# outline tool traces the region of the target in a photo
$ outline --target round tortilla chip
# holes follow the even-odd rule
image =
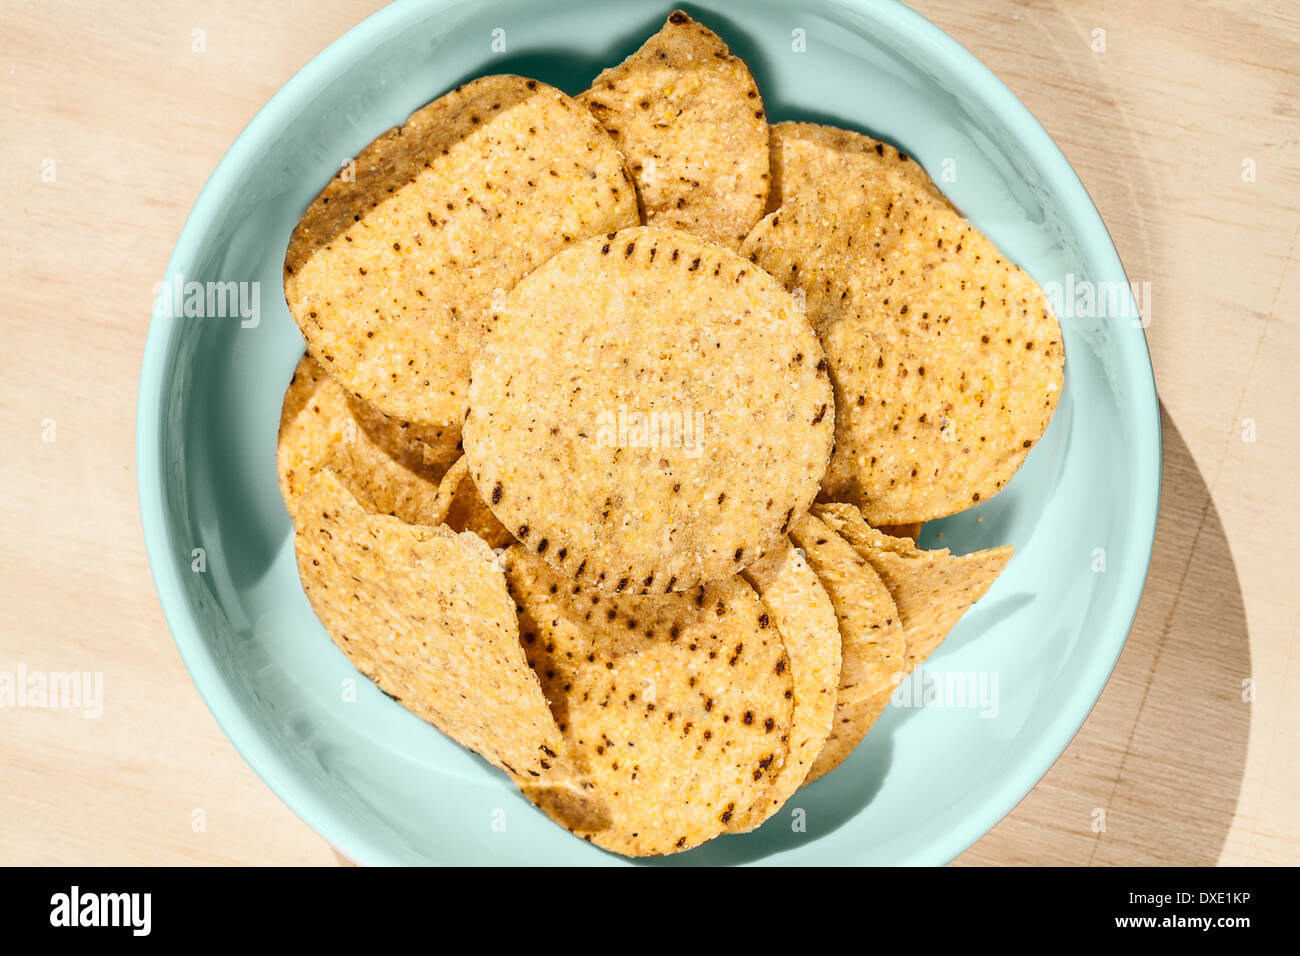
[[[463,442],[473,478],[496,516],[519,540],[566,574],[594,586],[619,592],[654,593],[682,590],[735,573],[774,546],[814,499],[828,459],[833,429],[831,388],[816,337],[793,299],[772,278],[729,250],[677,231],[639,227],[573,245],[519,283],[506,298],[494,330],[475,361]]]
[[[822,487],[822,499],[858,503],[871,524],[898,524],[941,518],[989,498],[1005,486],[1048,425],[1062,389],[1064,353],[1060,330],[1043,290],[961,217],[917,189],[899,187],[897,176],[832,183],[792,196],[753,231],[741,251],[792,289],[804,291],[808,314],[824,345],[835,389],[837,444]]]
[[[684,230],[735,249],[763,215],[769,187],[768,130],[761,97],[750,71],[716,35],[681,11],[674,11],[660,31],[621,65],[604,71],[579,98],[615,139],[627,159],[648,224]]]
[[[922,550],[906,539],[895,538],[869,526],[858,509],[848,504],[817,505],[816,513],[870,564],[891,594],[903,626],[907,647],[904,674],[909,673],[930,656],[970,607],[984,595],[1012,557],[1015,548],[1007,545],[955,557],[946,549],[932,551]]]
[[[548,698],[564,738],[564,752],[555,767],[536,780],[516,779],[524,793],[555,820],[576,835],[606,849],[632,857],[686,851],[726,830],[737,814],[763,802],[786,757],[793,712],[793,680],[782,637],[754,590],[737,576],[684,593],[647,596],[612,596],[576,585],[516,545],[506,552],[507,580],[517,605],[525,650]]]
[[[742,573],[759,594],[784,642],[793,679],[793,711],[788,754],[780,770],[773,776],[771,788],[764,801],[731,822],[728,832],[742,832],[756,827],[780,808],[805,779],[827,743],[836,703],[841,670],[841,634],[831,599],[802,552],[787,543],[781,549],[772,551]]]
[[[519,640],[518,623],[501,568],[492,551],[475,534],[458,534],[443,526],[433,528],[408,525],[393,517],[368,513],[328,467],[314,477],[303,492],[295,548],[302,585],[320,621],[353,664],[390,696],[467,748],[513,774],[540,774],[550,768],[561,748],[561,738],[535,674],[530,670]]]
[[[807,515],[790,532],[790,540],[801,549],[829,595],[839,626],[842,642],[841,676],[837,696],[837,711],[841,711],[895,685],[901,677],[905,652],[905,636],[894,601],[872,566],[843,539],[815,516]]]
[[[489,76],[470,82],[411,115],[405,125],[376,139],[312,203],[292,236],[285,261],[285,297],[314,357],[346,388],[385,413],[420,426],[436,426],[462,419],[470,362],[484,334],[493,300],[567,244],[639,222],[635,194],[617,147],[585,108],[550,86],[517,76]]]
[[[392,515],[412,524],[440,524],[446,516],[446,504],[439,499],[438,485],[446,470],[440,454],[418,439],[412,438],[402,424],[355,400],[308,355],[297,366],[283,402],[277,445],[277,467],[282,494],[291,515],[295,514],[300,496],[321,467],[332,467],[354,496],[370,511]]]
[[[819,189],[830,183],[897,176],[907,185],[945,206],[951,207],[951,203],[920,165],[893,146],[860,133],[830,126],[799,122],[782,122],[770,126],[771,175],[772,179],[767,211],[775,211],[789,197],[809,189]]]

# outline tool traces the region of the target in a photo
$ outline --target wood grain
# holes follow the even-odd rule
[[[1148,587],[1126,651],[1096,709],[1061,759],[1023,802],[957,862],[964,864],[1300,864],[1300,666],[1294,653],[1300,624],[1300,519],[1294,480],[1300,463],[1300,381],[1292,367],[1300,348],[1300,8],[1286,0],[1069,0],[918,0],[916,7],[979,56],[1021,97],[1065,151],[1098,205],[1133,279],[1152,283],[1149,339],[1164,408],[1165,466],[1163,507]],[[134,414],[136,383],[154,285],[196,194],[224,150],[260,106],[311,57],[378,6],[365,0],[163,2],[148,4],[5,3],[0,9],[0,166],[5,180],[1,268],[4,374],[0,382],[1,668],[103,671],[107,708],[98,721],[62,710],[0,710],[0,863],[258,863],[334,865],[341,860],[262,784],[226,740],[189,680],[166,628],[147,569],[135,498]],[[1245,680],[1254,681],[1255,700],[1241,699]]]

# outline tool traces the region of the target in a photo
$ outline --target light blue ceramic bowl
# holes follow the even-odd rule
[[[356,860],[372,863],[583,864],[620,862],[549,823],[484,762],[455,745],[359,677],[318,624],[297,581],[289,523],[276,486],[274,448],[281,398],[303,344],[282,300],[281,266],[291,227],[343,160],[427,101],[471,77],[500,71],[531,75],[575,94],[655,31],[671,8],[665,2],[408,0],[380,11],[316,57],[254,118],[219,165],[194,207],[169,265],[167,280],[261,283],[259,324],[228,318],[154,318],[138,395],[138,458],[141,505],[150,560],[165,613],[190,673],[223,729],[260,776],[321,836]],[[754,834],[722,837],[669,863],[938,864],[952,859],[1012,809],[1062,752],[1095,703],[1125,641],[1143,587],[1157,514],[1161,456],[1156,396],[1142,329],[1128,317],[1074,315],[1064,308],[1067,384],[1051,427],[1006,491],[974,511],[928,526],[922,543],[963,551],[1010,542],[1018,553],[991,591],[959,625],[928,665],[947,706],[891,708],[843,768],[798,793],[786,808]],[[1095,208],[1062,154],[1020,102],[968,52],[931,24],[893,0],[753,0],[743,5],[712,0],[685,8],[724,37],[756,74],[772,120],[811,119],[857,128],[896,143],[935,174],[966,216],[1043,283],[1127,283],[1124,271]],[[961,674],[996,695],[996,705],[952,706]],[[195,572],[197,548],[203,548],[207,570]],[[355,679],[356,701],[343,691]]]

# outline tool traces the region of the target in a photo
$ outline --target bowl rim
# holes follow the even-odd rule
[[[178,564],[170,550],[171,530],[164,494],[168,474],[161,447],[177,323],[152,317],[142,360],[137,397],[136,458],[140,512],[150,569],[169,629],[193,682],[220,728],[257,775],[296,815],[337,850],[366,863],[401,863],[373,841],[357,819],[337,813],[262,736],[228,685],[185,593]],[[1123,561],[1130,567],[1106,613],[1095,650],[1083,666],[1082,675],[1059,704],[1054,718],[1020,754],[990,795],[945,832],[892,863],[903,865],[944,864],[971,846],[1028,795],[1069,745],[1098,701],[1126,643],[1145,585],[1154,543],[1162,480],[1161,420],[1149,348],[1144,331],[1116,338],[1133,430],[1133,521],[1124,542]],[[854,9],[949,66],[1003,123],[1080,228],[1074,235],[1087,260],[1096,263],[1098,276],[1128,285],[1128,278],[1109,233],[1088,192],[1056,143],[1015,94],[972,53],[933,23],[898,0],[831,0],[832,5]],[[184,223],[164,276],[186,273],[202,237],[212,228],[231,190],[261,155],[260,143],[274,137],[284,118],[297,115],[354,51],[454,0],[399,0],[366,18],[316,55],[281,87],[247,124],[215,167]]]

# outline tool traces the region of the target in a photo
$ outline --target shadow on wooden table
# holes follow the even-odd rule
[[[1215,503],[1175,423],[1162,407],[1164,442],[1164,482],[1161,513],[1147,591],[1117,675],[1116,689],[1136,703],[1129,725],[1125,750],[1110,803],[1108,828],[1099,837],[1094,863],[1214,865],[1221,854],[1239,797],[1250,731],[1250,704],[1244,699],[1251,672],[1249,634],[1235,564]]]
[[[1249,635],[1235,563],[1207,485],[1172,419],[1162,407],[1164,479],[1161,510],[1147,586],[1128,643],[1096,708],[1070,747],[1022,804],[958,862],[976,864],[996,863],[1130,865],[1214,865],[1221,855],[1240,794],[1250,730],[1250,704],[1243,699],[1251,673]]]

